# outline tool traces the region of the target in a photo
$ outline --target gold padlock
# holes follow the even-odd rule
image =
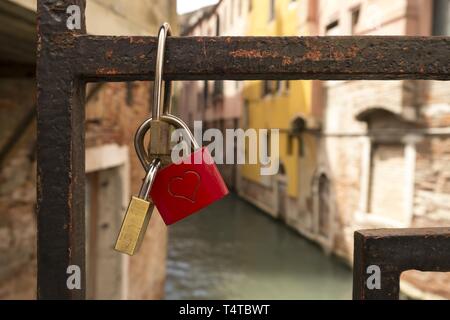
[[[139,248],[143,238],[150,219],[154,208],[153,202],[147,200],[157,172],[161,165],[161,161],[158,159],[154,159],[150,165],[150,166],[139,193],[138,197],[133,196],[130,202],[123,221],[114,249],[117,251],[130,255],[134,255]]]

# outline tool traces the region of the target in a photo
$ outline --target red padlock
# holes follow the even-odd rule
[[[171,114],[164,114],[159,117],[160,121],[166,122],[177,128],[182,129],[186,132],[194,147],[194,152],[182,160],[180,164],[171,164],[159,171],[156,176],[150,194],[152,201],[158,209],[166,225],[172,224],[194,213],[227,195],[229,192],[207,148],[200,148],[188,127],[182,120]],[[146,132],[150,129],[153,119],[149,118],[138,129],[135,138],[135,146],[137,154],[142,164],[147,171],[149,168],[149,164],[147,160],[149,156],[146,151],[143,143]]]
[[[134,142],[137,154],[144,168],[148,172],[151,168],[151,162],[156,158],[160,158],[158,153],[151,155],[144,149],[144,138],[153,123],[161,121],[168,123],[177,128],[183,129],[188,135],[194,147],[194,152],[189,156],[191,161],[183,161],[179,164],[171,164],[158,172],[155,178],[150,194],[153,202],[158,209],[167,226],[172,224],[198,211],[228,194],[228,190],[207,148],[200,148],[188,127],[182,120],[170,113],[171,107],[170,99],[171,89],[170,82],[166,82],[163,88],[163,74],[165,39],[170,33],[170,26],[165,23],[160,29],[158,40],[158,47],[155,71],[154,92],[154,104],[152,110],[152,118],[147,119],[137,130]],[[161,114],[161,105],[163,105],[163,114]]]
[[[172,164],[159,171],[156,176],[153,186],[150,193],[152,200],[160,213],[166,225],[172,224],[194,213],[227,195],[229,192],[207,148],[203,147],[195,151],[191,154],[188,163]],[[200,164],[195,164],[195,159],[203,159]]]

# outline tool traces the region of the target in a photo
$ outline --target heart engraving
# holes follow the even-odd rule
[[[178,176],[172,177],[168,185],[168,193],[172,196],[178,198],[184,199],[193,203],[195,203],[198,190],[200,186],[200,181],[201,179],[199,174],[195,171],[186,171],[182,176]]]

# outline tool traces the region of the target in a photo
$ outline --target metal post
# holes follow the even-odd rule
[[[450,272],[450,228],[421,228],[419,229],[383,229],[356,231],[354,237],[353,299],[399,299],[399,283],[401,273],[408,270]],[[380,288],[375,288],[368,286],[367,282],[373,273],[369,266],[379,267],[380,275]]]
[[[37,81],[38,94],[37,105],[37,154],[38,168],[37,172],[38,254],[37,295],[39,299],[85,299],[85,256],[84,183],[85,179],[84,128],[84,81],[75,74],[77,67],[72,58],[77,54],[72,46],[76,35],[85,33],[84,13],[85,1],[77,0],[63,1],[41,0],[38,4],[38,36]],[[78,5],[81,10],[81,30],[70,31],[66,25],[67,16],[66,12],[68,5]],[[80,266],[81,272],[81,289],[69,290],[66,283],[68,276],[66,272],[70,265]]]

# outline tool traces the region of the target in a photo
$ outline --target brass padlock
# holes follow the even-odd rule
[[[120,252],[130,255],[134,255],[139,248],[143,238],[150,219],[154,208],[154,205],[152,201],[148,199],[151,188],[157,172],[161,166],[161,161],[158,159],[154,159],[150,165],[142,186],[139,193],[138,197],[133,196],[130,202],[123,221],[114,249]]]

